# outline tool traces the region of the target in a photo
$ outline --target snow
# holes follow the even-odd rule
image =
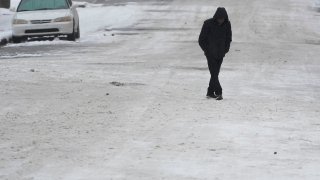
[[[79,10],[81,21],[82,37],[78,42],[52,41],[31,42],[2,47],[0,53],[0,179],[70,179],[135,179],[139,180],[160,179],[177,179],[268,180],[272,179],[287,180],[320,180],[320,110],[320,73],[319,50],[320,28],[318,19],[319,13],[307,9],[315,2],[302,0],[269,1],[249,0],[245,3],[235,0],[223,1],[201,0],[175,0],[166,2],[162,1],[157,3],[141,2],[124,6],[89,6]],[[220,76],[225,99],[219,102],[205,98],[209,77],[205,58],[198,45],[197,40],[203,21],[212,16],[217,6],[226,6],[232,23],[234,37],[230,52],[224,59]]]
[[[13,17],[13,12],[7,9],[1,8],[0,9],[0,41],[4,39],[10,40],[8,39],[11,38],[12,34],[11,26],[11,22]],[[20,1],[21,0],[11,0],[11,8],[17,7]]]
[[[5,55],[1,56],[3,58],[10,59],[10,58],[14,59],[15,58],[30,57],[40,57],[43,55],[39,54],[16,54],[18,55],[8,56]]]
[[[12,12],[6,9],[0,8],[0,40],[5,39],[6,39],[10,38],[12,33],[11,32],[11,21],[13,14]]]
[[[53,39],[55,40],[50,40],[34,41],[30,41],[25,43],[17,44],[10,44],[6,46],[9,47],[23,47],[40,46],[49,45],[53,46],[58,45],[75,44],[74,42],[64,41],[62,41],[57,38]]]
[[[113,28],[131,26],[137,19],[137,12],[139,12],[139,7],[132,5],[112,7],[107,6],[105,7],[96,7],[97,5],[93,6],[90,4],[85,8],[78,8],[79,18],[80,16],[81,32],[82,37],[80,41],[95,41],[95,42],[100,40],[105,41],[105,38],[103,38],[107,32],[106,31],[107,28]]]
[[[87,8],[78,8],[78,13],[79,13],[81,29],[80,28],[82,39],[81,37],[80,42],[103,42],[110,41],[111,34],[105,29],[124,27],[128,27],[134,24],[139,16],[137,13],[141,11],[140,8],[132,3],[126,6],[105,6],[97,4],[85,3]],[[37,42],[28,42],[21,44],[10,44],[9,47],[22,46],[37,46],[47,44],[68,44],[71,42],[63,41],[57,41],[51,42],[49,41],[45,42],[39,41]],[[7,18],[7,23],[0,23],[0,24],[4,24],[4,28],[6,26],[5,37],[11,36],[11,30],[10,26],[12,16]],[[84,3],[78,2],[75,4],[82,4]],[[11,12],[7,10],[6,12]]]
[[[11,8],[17,8],[21,0],[11,0],[11,5],[10,3]]]

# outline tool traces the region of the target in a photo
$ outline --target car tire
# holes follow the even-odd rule
[[[76,41],[76,33],[74,32],[71,34],[67,35],[67,40],[70,41]]]
[[[67,40],[70,41],[76,41],[77,33],[76,35],[75,28],[74,27],[75,23],[73,23],[73,30],[72,34],[67,35]]]
[[[15,43],[21,43],[23,38],[19,37],[17,37],[13,36],[12,38],[12,42]]]
[[[78,26],[76,36],[77,39],[81,38],[80,37],[80,28],[78,24]]]

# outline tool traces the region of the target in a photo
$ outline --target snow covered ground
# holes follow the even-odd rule
[[[9,45],[0,49],[0,179],[63,179],[67,180],[92,179],[174,179],[255,180],[316,180],[320,179],[320,65],[319,58],[320,32],[319,13],[308,8],[315,2],[302,0],[265,1],[257,0],[174,0],[170,1],[142,1],[123,6],[98,6],[80,9],[82,37],[78,42],[58,41],[30,42],[17,45]],[[203,21],[212,16],[217,6],[225,6],[230,14],[234,36],[231,51],[226,57],[221,72],[221,78],[225,99],[219,102],[205,98],[209,76],[204,55],[196,43]]]

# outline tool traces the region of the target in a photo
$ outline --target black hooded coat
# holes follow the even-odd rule
[[[215,58],[218,59],[222,59],[229,50],[230,48],[230,44],[232,40],[232,35],[231,24],[228,17],[227,11],[223,7],[219,7],[216,12],[213,18],[209,19],[205,21],[200,34],[199,39],[199,44],[202,50],[205,52],[206,56],[210,56]],[[220,26],[217,20],[219,18],[224,18],[225,20]]]

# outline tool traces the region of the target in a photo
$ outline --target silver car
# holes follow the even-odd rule
[[[12,22],[13,38],[12,38],[14,43],[19,43],[23,40],[27,40],[29,36],[30,37],[63,36],[67,36],[67,40],[74,41],[80,37],[80,31],[79,18],[77,10],[75,5],[73,5],[71,0],[21,0],[21,1],[17,9]]]

